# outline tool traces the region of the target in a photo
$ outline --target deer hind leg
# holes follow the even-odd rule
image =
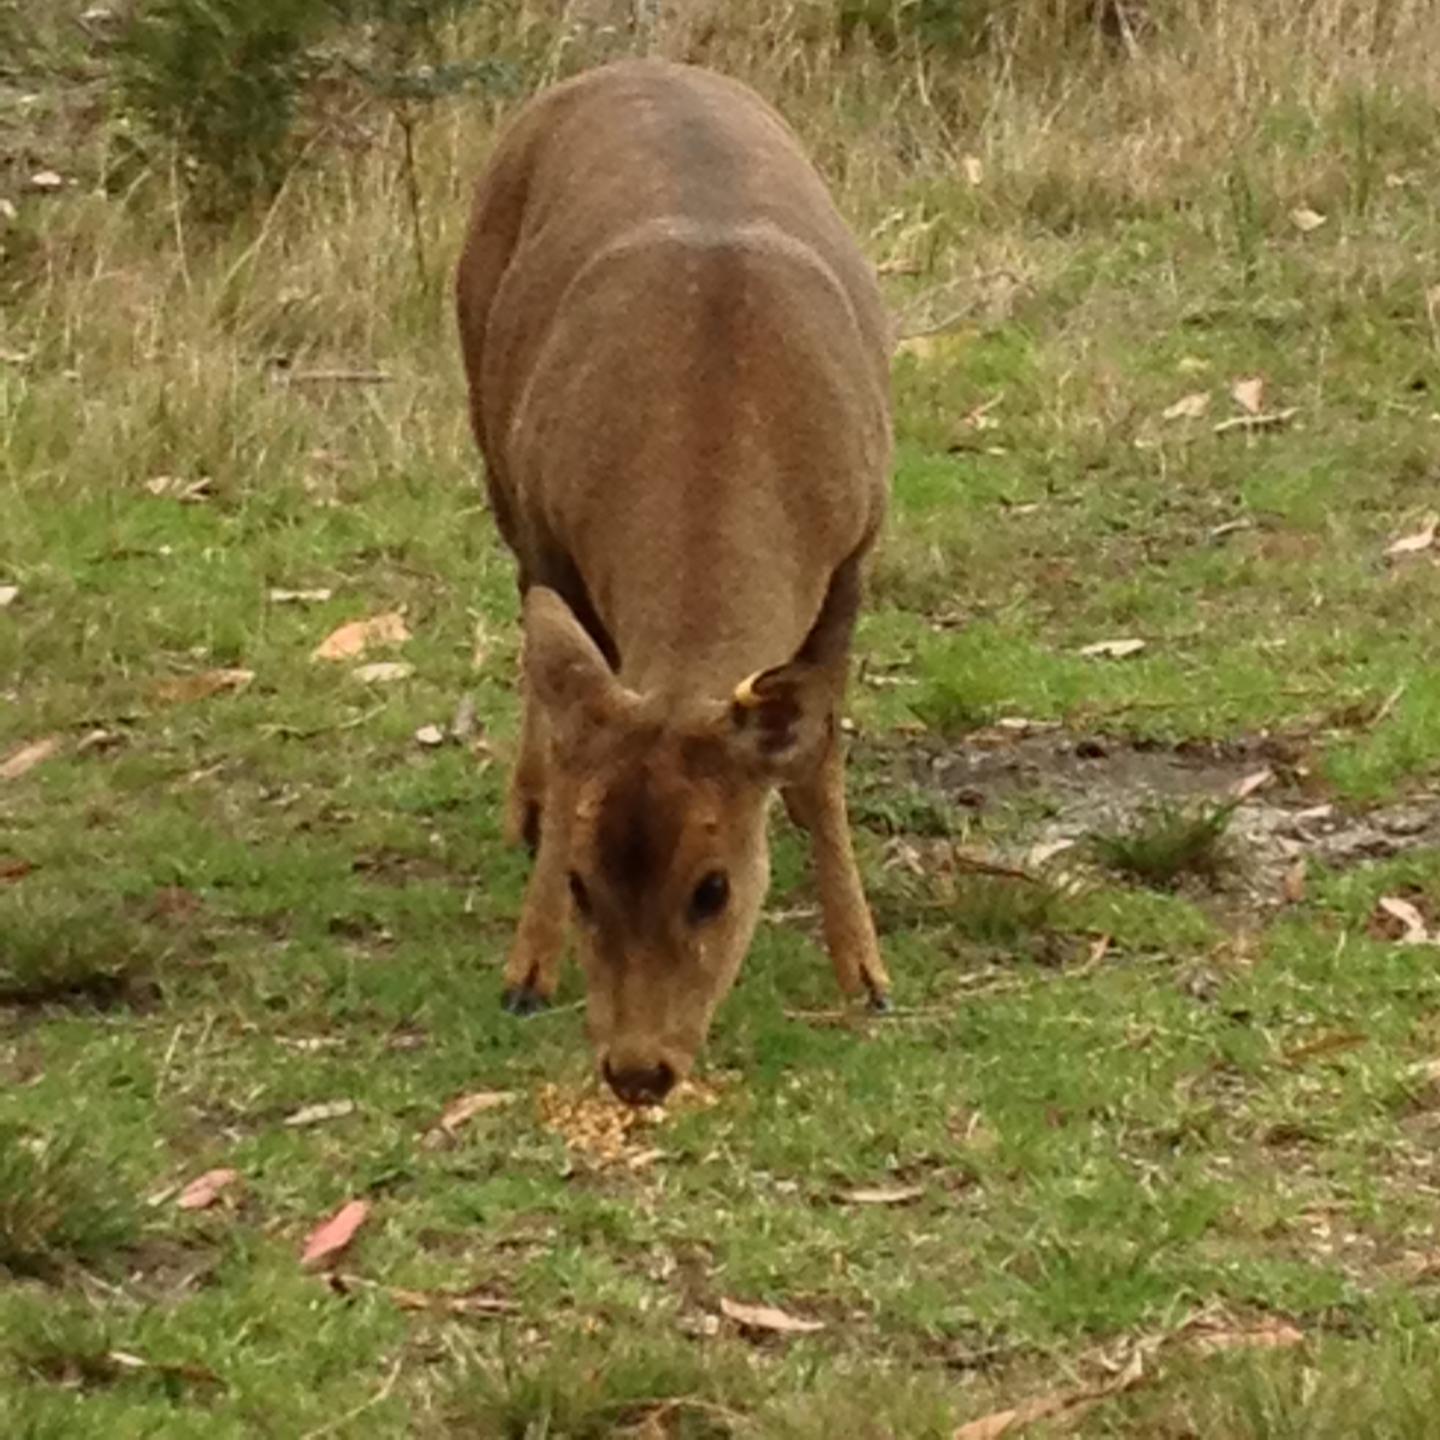
[[[791,819],[809,832],[821,905],[824,939],[840,988],[848,996],[866,995],[873,1011],[888,1010],[890,981],[880,954],[875,929],[865,896],[853,848],[845,801],[843,755],[837,738],[833,736],[811,776],[783,788],[781,795]]]

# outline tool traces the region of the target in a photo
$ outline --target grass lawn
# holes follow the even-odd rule
[[[573,968],[553,1012],[522,1022],[500,1012],[499,974],[527,865],[499,842],[499,801],[514,724],[514,581],[477,490],[446,288],[467,194],[505,105],[455,100],[422,110],[408,177],[394,108],[346,109],[273,203],[221,225],[186,208],[171,172],[118,150],[104,57],[79,32],[33,26],[0,86],[0,615],[0,1433],[20,1439],[177,1436],[694,1437],[1433,1436],[1440,1385],[1440,547],[1440,259],[1440,29],[1426,7],[1402,7],[1372,54],[1336,24],[1255,49],[1251,32],[1147,33],[1075,72],[828,50],[797,70],[722,30],[708,59],[748,75],[794,116],[881,269],[898,322],[895,503],[858,642],[851,767],[858,845],[897,992],[892,1018],[844,1010],[822,954],[803,847],[777,814],[771,910],[691,1084],[663,1116],[621,1114],[591,1080]],[[344,623],[393,614],[406,635],[339,661],[311,656]],[[369,1207],[348,1248],[306,1268],[306,1237],[350,1200]],[[217,1168],[235,1172],[204,1205],[185,1186]]]

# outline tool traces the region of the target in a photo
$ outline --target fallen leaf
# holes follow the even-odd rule
[[[1088,973],[1098,967],[1108,954],[1113,944],[1113,937],[1107,933],[1102,933],[1094,938],[1088,947],[1085,961],[1072,973],[1078,975]]]
[[[392,646],[402,644],[411,637],[401,612],[387,612],[372,617],[350,621],[336,629],[315,648],[311,658],[315,660],[343,660],[356,658],[372,646]]]
[[[751,1305],[721,1297],[720,1310],[727,1317],[746,1329],[779,1334],[803,1334],[816,1332],[825,1329],[823,1322],[795,1317],[776,1307],[764,1305]]]
[[[19,778],[38,765],[53,756],[60,748],[61,740],[59,736],[52,735],[20,746],[11,752],[0,764],[0,780],[11,780]]]
[[[181,477],[161,475],[146,481],[144,487],[153,496],[173,498],[183,503],[200,503],[209,498],[214,484],[210,477],[201,477],[192,481],[187,481]]]
[[[1248,518],[1242,517],[1218,524],[1210,529],[1208,533],[1210,539],[1215,540],[1221,539],[1235,533],[1254,528],[1254,521]]]
[[[958,359],[970,343],[969,335],[950,331],[939,331],[912,335],[901,339],[895,347],[896,353],[912,356],[921,363],[940,362],[949,359]]]
[[[1146,647],[1146,641],[1136,638],[1128,638],[1101,641],[1082,647],[1078,653],[1084,657],[1120,659],[1139,653]]]
[[[1001,423],[990,414],[1002,401],[1004,396],[1003,391],[973,407],[962,419],[962,424],[971,429],[979,431],[994,429]]]
[[[414,673],[415,666],[407,662],[382,662],[365,663],[351,672],[352,678],[364,684],[387,684],[406,679]]]
[[[4,857],[0,859],[0,882],[12,883],[20,880],[32,873],[35,867],[32,862],[21,858]]]
[[[1187,1337],[1189,1345],[1202,1353],[1213,1353],[1238,1349],[1258,1348],[1263,1349],[1290,1348],[1303,1343],[1305,1335],[1288,1322],[1270,1318],[1252,1327],[1203,1329]]]
[[[154,689],[155,698],[165,703],[182,703],[198,701],[221,693],[233,693],[244,689],[255,679],[255,672],[247,669],[226,669],[222,668],[180,676],[157,683]]]
[[[1253,431],[1280,428],[1289,423],[1299,412],[1299,407],[1288,407],[1278,411],[1261,414],[1246,414],[1230,417],[1215,424],[1212,432],[1218,435],[1238,431]]]
[[[1416,906],[1408,901],[1398,897],[1384,896],[1377,901],[1377,920],[1381,914],[1399,923],[1404,931],[1396,937],[1402,943],[1416,944],[1429,943],[1432,939],[1423,916]],[[1380,924],[1388,932],[1393,932],[1393,926],[1385,926],[1383,919]]]
[[[1273,770],[1267,767],[1245,776],[1232,787],[1231,794],[1235,799],[1243,800],[1272,783],[1275,778]]]
[[[12,585],[0,585],[0,609],[6,608],[18,598],[20,592],[18,586]]]
[[[172,1380],[176,1379],[202,1385],[223,1387],[224,1383],[218,1375],[202,1366],[197,1365],[154,1362],[131,1352],[120,1350],[112,1350],[105,1353],[103,1359],[117,1371],[149,1372]]]
[[[1396,556],[1417,553],[1430,548],[1435,544],[1437,534],[1440,530],[1440,516],[1433,513],[1428,515],[1419,531],[1396,540],[1383,552],[1388,556]]]
[[[502,1316],[516,1313],[520,1307],[514,1301],[487,1293],[478,1289],[468,1292],[427,1292],[387,1286],[386,1292],[399,1309],[410,1311],[429,1311],[455,1315],[487,1315]]]
[[[293,589],[269,589],[268,594],[269,602],[277,604],[299,604],[322,603],[332,598],[333,590],[329,588]]]
[[[875,275],[883,277],[898,275],[909,276],[921,275],[925,269],[920,262],[909,258],[901,257],[878,262],[875,267]]]
[[[870,1188],[859,1188],[844,1192],[838,1197],[843,1203],[874,1206],[896,1206],[911,1203],[923,1197],[925,1191],[919,1186],[882,1186]]]
[[[1037,1421],[1064,1414],[1077,1417],[1100,1401],[1135,1387],[1144,1379],[1142,1353],[1137,1349],[1126,1367],[1112,1379],[1100,1385],[1055,1393],[1026,1402],[1019,1406],[990,1414],[960,1426],[953,1434],[952,1440],[997,1440]]]
[[[446,1292],[446,1290],[391,1290],[390,1295],[401,1310],[441,1310],[447,1315],[514,1315],[520,1307],[513,1301],[497,1295],[487,1295],[479,1290],[463,1293]]]
[[[1303,233],[1308,233],[1324,225],[1327,220],[1326,216],[1305,206],[1299,206],[1292,210],[1289,217],[1293,225]]]
[[[1287,902],[1294,904],[1303,902],[1306,895],[1307,873],[1307,862],[1305,856],[1298,856],[1287,869],[1282,880],[1282,892]]]
[[[288,1127],[295,1128],[306,1127],[327,1122],[347,1116],[355,1110],[355,1101],[347,1099],[329,1102],[323,1102],[306,1106],[285,1117],[282,1123]]]
[[[1198,391],[1184,395],[1162,411],[1162,418],[1169,420],[1185,418],[1200,418],[1206,414],[1212,401],[1209,391]]]
[[[977,187],[982,184],[984,176],[984,168],[981,158],[972,154],[968,154],[962,157],[961,167],[967,183],[973,187]]]
[[[195,1210],[208,1208],[218,1199],[222,1191],[240,1178],[238,1171],[228,1168],[217,1168],[204,1173],[185,1186],[176,1200],[177,1207],[183,1210]]]
[[[1294,1064],[1323,1055],[1354,1048],[1367,1042],[1369,1037],[1363,1033],[1352,1031],[1343,1031],[1325,1035],[1291,1048],[1284,1053],[1284,1059],[1287,1064]]]
[[[350,1244],[369,1214],[369,1205],[363,1200],[350,1200],[332,1216],[313,1230],[307,1237],[301,1258],[301,1264],[307,1268],[317,1268],[337,1258]]]
[[[1264,385],[1263,377],[1254,376],[1237,379],[1232,385],[1230,393],[1235,402],[1247,414],[1251,416],[1260,415],[1262,408]]]
[[[514,1091],[482,1091],[461,1096],[447,1107],[435,1125],[423,1135],[421,1143],[427,1148],[435,1148],[452,1139],[458,1130],[476,1115],[512,1104],[517,1097]]]
[[[1058,838],[1053,840],[1038,843],[1030,849],[1025,858],[1025,867],[1032,870],[1037,869],[1056,856],[1075,846],[1077,842],[1072,838]]]
[[[415,742],[424,747],[433,748],[444,744],[447,738],[447,734],[443,726],[431,723],[421,727],[414,734]]]
[[[278,1043],[285,1047],[304,1053],[315,1053],[329,1049],[342,1048],[346,1042],[341,1036],[306,1036],[296,1037],[276,1036]]]
[[[120,734],[98,727],[87,732],[76,744],[76,755],[82,755],[109,750],[123,743],[125,738]]]

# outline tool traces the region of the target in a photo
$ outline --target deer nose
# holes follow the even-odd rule
[[[658,1105],[669,1092],[675,1082],[675,1072],[668,1063],[661,1061],[650,1067],[630,1066],[614,1069],[607,1058],[602,1067],[604,1077],[616,1095],[628,1105]]]

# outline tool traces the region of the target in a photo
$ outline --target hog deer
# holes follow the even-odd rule
[[[861,567],[886,511],[891,450],[888,325],[873,273],[786,123],[748,87],[703,69],[650,60],[616,63],[562,83],[529,102],[506,131],[480,183],[457,276],[458,319],[473,422],[497,529],[516,557],[523,605],[523,721],[506,804],[506,834],[532,848],[533,866],[504,976],[503,1005],[523,1015],[550,1000],[573,912],[586,984],[588,1028],[601,1072],[622,1101],[654,1104],[689,1070],[751,942],[768,883],[767,810],[774,790],[812,841],[826,945],[842,992],[886,1009],[888,984],[848,833],[838,716],[861,591]]]

